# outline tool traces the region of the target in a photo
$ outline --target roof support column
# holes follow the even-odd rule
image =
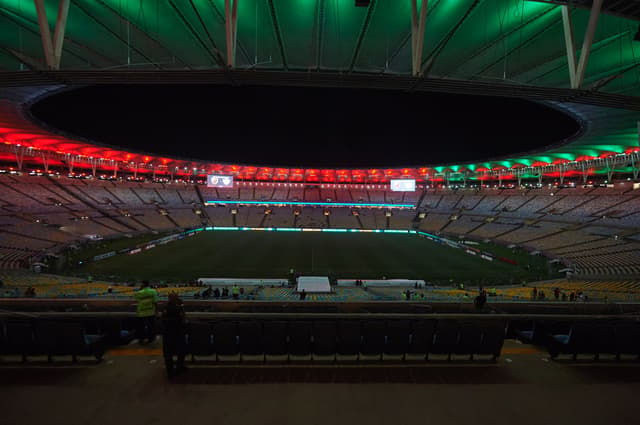
[[[590,14],[577,66],[576,67],[575,44],[575,40],[569,7],[566,5],[561,6],[566,46],[571,88],[576,89],[580,88],[583,84],[585,73],[589,58],[597,24],[599,18],[603,0],[593,0]]]
[[[73,174],[75,162],[75,157],[70,154],[67,154],[67,157],[66,161],[68,166],[69,174]]]
[[[573,26],[572,24],[571,13],[567,5],[563,5],[561,8],[564,31],[564,35],[567,53],[567,58],[570,80],[570,86],[575,89],[576,86],[576,71],[575,50]]]
[[[44,4],[44,0],[34,0],[37,12],[40,34],[42,43],[47,67],[55,70],[59,69],[66,26],[69,8],[70,0],[60,0],[54,33],[52,40],[51,30],[47,18]]]
[[[232,69],[235,65],[236,50],[237,40],[237,5],[239,0],[225,0],[225,19],[226,41],[226,47],[227,65]]]
[[[606,157],[605,160],[607,176],[607,183],[610,183],[612,180],[613,173],[614,171],[614,167],[610,158],[611,157]]]
[[[424,41],[425,25],[428,6],[428,0],[421,0],[420,14],[418,18],[418,9],[417,0],[411,0],[412,16],[411,30],[412,52],[412,75],[416,77],[421,74],[422,56]]]
[[[89,161],[88,161],[91,167],[92,171],[92,176],[95,177],[96,177],[97,161],[95,158],[89,158]]]
[[[577,88],[581,87],[584,80],[585,71],[586,69],[597,24],[598,18],[599,18],[603,0],[593,0],[593,2],[583,44],[581,51],[580,58],[577,68],[576,75],[576,80]]]
[[[45,151],[47,152],[42,152],[42,157],[45,173],[47,174],[49,173],[49,169],[50,157],[49,151]]]
[[[24,155],[25,151],[26,150],[24,146],[19,145],[14,148],[14,152],[16,157],[16,163],[18,171],[22,171]]]

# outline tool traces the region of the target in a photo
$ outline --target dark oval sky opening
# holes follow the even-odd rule
[[[494,158],[543,148],[573,135],[579,130],[579,124],[571,117],[552,108],[526,100],[436,93],[409,93],[395,91],[323,88],[178,85],[146,86],[96,86],[67,91],[45,98],[32,107],[33,116],[56,128],[98,142],[121,148],[167,156],[237,164],[329,168],[394,167],[461,163]]]

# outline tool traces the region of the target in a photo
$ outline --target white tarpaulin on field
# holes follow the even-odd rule
[[[205,285],[212,286],[229,286],[233,285],[244,286],[279,286],[288,284],[288,279],[276,279],[232,278],[199,278],[198,281]]]
[[[307,293],[322,293],[331,292],[331,288],[329,278],[325,276],[301,276],[297,278],[297,292],[302,292],[303,289]]]

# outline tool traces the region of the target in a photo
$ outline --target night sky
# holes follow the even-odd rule
[[[408,93],[392,91],[313,88],[202,86],[109,86],[89,87],[65,92],[41,101],[32,108],[33,114],[53,127],[103,143],[127,149],[177,157],[238,164],[328,168],[390,167],[446,164],[488,159],[544,147],[575,133],[579,127],[573,119],[549,108],[523,100],[429,93]]]

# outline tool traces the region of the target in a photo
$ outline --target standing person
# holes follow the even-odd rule
[[[157,291],[151,288],[148,280],[144,280],[141,285],[141,289],[135,292],[134,296],[137,302],[138,332],[138,338],[141,344],[145,338],[149,342],[153,342],[155,339],[155,320],[158,297]]]
[[[162,316],[164,332],[163,337],[163,355],[168,378],[170,378],[186,370],[184,362],[186,351],[186,343],[185,338],[186,334],[185,315],[183,303],[176,292],[172,291],[169,295],[167,304]],[[174,365],[174,356],[178,358]]]
[[[486,293],[483,289],[478,296],[474,299],[474,303],[477,310],[482,310],[487,301],[487,297]]]
[[[239,299],[240,291],[239,287],[235,284],[234,284],[232,288],[232,296],[234,300],[235,300]]]

